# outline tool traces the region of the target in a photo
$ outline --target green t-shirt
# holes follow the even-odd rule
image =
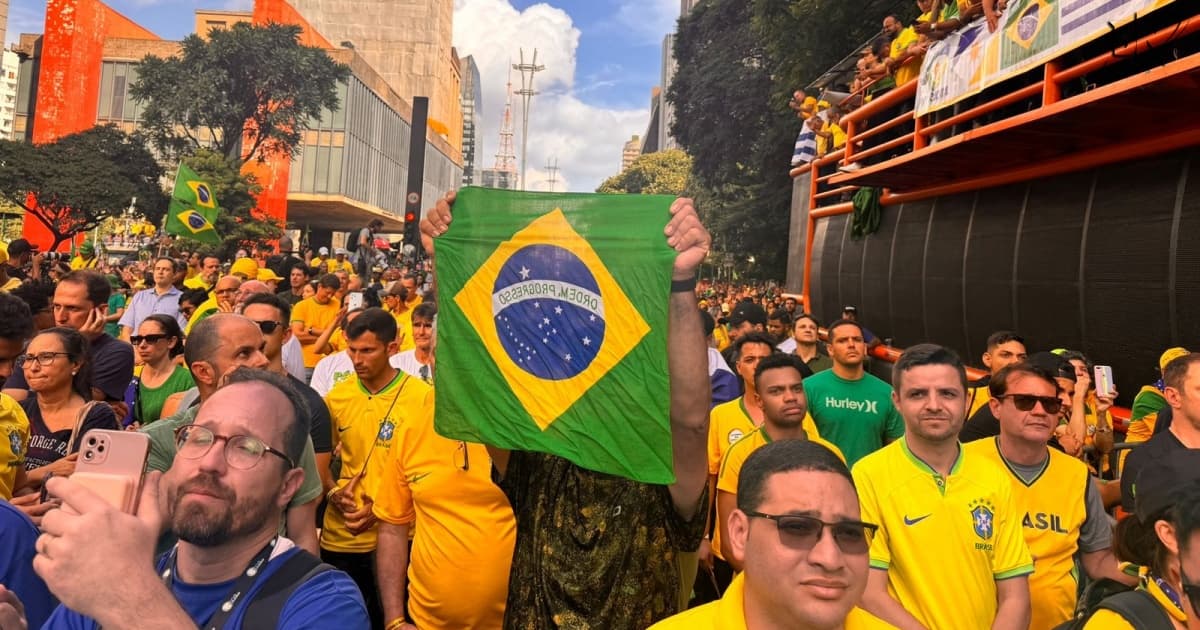
[[[815,421],[821,437],[835,444],[845,455],[848,466],[852,467],[858,460],[879,449],[886,443],[904,435],[904,423],[892,401],[892,387],[880,379],[870,374],[857,381],[846,380],[836,375],[833,370],[825,370],[803,380],[809,412]]]
[[[108,301],[107,315],[114,315],[118,310],[126,306],[126,299],[124,295],[118,292],[114,291],[111,295]],[[120,338],[120,327],[118,322],[105,323],[105,332],[115,338]]]
[[[134,419],[145,425],[159,420],[163,405],[168,397],[175,393],[181,392],[195,387],[195,382],[188,368],[177,364],[167,379],[157,387],[151,388],[139,380],[136,399],[134,405]]]

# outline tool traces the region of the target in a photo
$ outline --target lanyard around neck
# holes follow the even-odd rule
[[[230,590],[229,594],[207,623],[200,626],[208,630],[219,630],[225,626],[231,616],[233,611],[244,595],[256,580],[264,565],[269,561],[278,541],[278,537],[273,537],[268,543],[250,562],[245,570],[236,580]],[[176,571],[176,557],[178,545],[171,552],[167,562],[167,567],[161,575],[165,585],[171,589]]]

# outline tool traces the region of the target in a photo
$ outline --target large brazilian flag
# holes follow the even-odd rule
[[[171,200],[168,207],[165,229],[168,234],[189,238],[209,244],[219,245],[222,241],[214,226],[219,206],[209,184],[201,179],[193,170],[181,163],[178,172]]]
[[[666,346],[668,298],[674,253],[663,235],[672,198],[666,196],[529,193],[466,187],[458,193],[452,225],[435,243],[438,306],[436,393],[436,430],[445,437],[562,456],[582,467],[650,483],[665,484],[673,481]]]

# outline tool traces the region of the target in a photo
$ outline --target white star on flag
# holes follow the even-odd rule
[[[582,343],[586,346],[590,346],[591,343],[591,339],[589,337],[585,337],[582,339]]]
[[[524,266],[521,267],[520,273],[522,280],[527,280],[530,274],[530,270]]]

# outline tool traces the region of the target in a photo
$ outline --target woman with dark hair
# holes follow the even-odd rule
[[[89,354],[88,342],[77,330],[57,326],[41,332],[30,341],[25,353],[18,358],[27,383],[33,394],[20,403],[29,420],[30,436],[25,462],[26,487],[39,487],[49,473],[60,475],[73,473],[78,445],[85,433],[92,428],[118,429],[117,419],[109,404],[91,403]]]
[[[183,353],[183,335],[177,319],[165,314],[153,314],[143,320],[137,332],[129,338],[139,360],[144,366],[135,384],[133,411],[133,421],[143,426],[159,419],[164,402],[172,394],[190,389],[195,386],[191,372],[177,359]]]

